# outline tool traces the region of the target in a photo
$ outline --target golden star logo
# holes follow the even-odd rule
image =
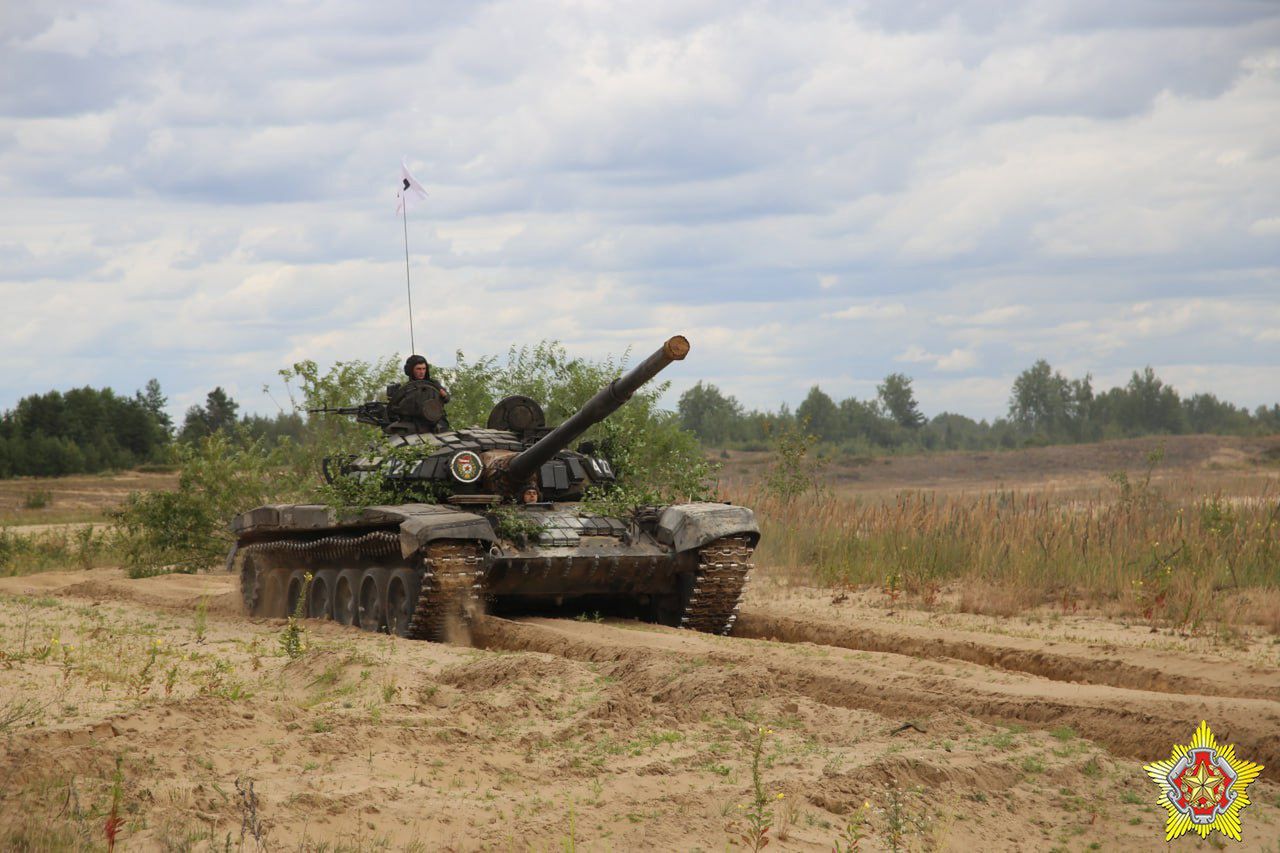
[[[1196,832],[1203,840],[1213,829],[1237,841],[1241,840],[1240,811],[1250,803],[1245,790],[1260,774],[1262,766],[1236,757],[1234,744],[1220,747],[1206,721],[1201,721],[1189,745],[1174,745],[1170,759],[1145,765],[1144,770],[1161,790],[1157,802],[1168,811],[1164,840],[1169,841],[1188,832]]]
[[[1204,764],[1197,764],[1195,773],[1184,777],[1182,781],[1182,788],[1187,800],[1198,803],[1203,806],[1214,799],[1212,795],[1217,786],[1218,782],[1224,779],[1224,775],[1217,773]]]

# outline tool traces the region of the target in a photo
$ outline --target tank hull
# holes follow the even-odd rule
[[[423,639],[445,640],[481,608],[503,612],[541,612],[549,608],[605,609],[653,621],[722,633],[732,629],[738,602],[749,576],[751,552],[759,536],[751,510],[720,504],[683,504],[650,513],[646,523],[587,514],[576,502],[520,508],[519,512],[537,531],[522,542],[502,535],[492,516],[451,506],[416,504],[372,507],[346,514],[315,505],[272,505],[241,514],[232,522],[237,539],[228,560],[228,569],[240,572],[245,608],[251,615],[280,618],[295,614]]]

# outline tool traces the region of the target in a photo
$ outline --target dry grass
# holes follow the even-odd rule
[[[116,541],[109,528],[96,527],[90,524],[49,527],[24,533],[22,527],[15,530],[0,526],[0,576],[15,576],[50,570],[77,568],[85,569],[117,561],[120,556]]]
[[[1196,479],[1169,479],[1156,488],[1139,477],[1136,482],[1119,480],[1086,496],[1036,490],[957,494],[906,491],[886,500],[819,491],[788,502],[752,487],[730,497],[756,510],[763,533],[759,562],[776,572],[829,585],[870,585],[932,606],[945,591],[957,591],[960,609],[1006,616],[1044,605],[1101,607],[1112,613],[1193,628],[1207,621],[1249,621],[1280,633],[1280,578],[1274,569],[1280,556],[1280,491],[1272,478],[1238,478],[1225,492],[1219,479],[1210,492]]]
[[[93,522],[100,523],[108,520],[109,513],[120,505],[130,491],[170,490],[176,487],[177,474],[129,471],[125,472],[48,478],[24,478],[0,479],[0,526],[21,526]]]

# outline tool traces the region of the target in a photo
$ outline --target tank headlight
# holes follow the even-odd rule
[[[451,475],[458,481],[465,484],[470,484],[475,482],[480,478],[483,471],[483,464],[478,454],[468,449],[457,453],[450,459],[449,468]]]

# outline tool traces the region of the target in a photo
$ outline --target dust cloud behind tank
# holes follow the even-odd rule
[[[750,509],[721,503],[695,502],[643,508],[627,519],[591,513],[580,503],[588,487],[610,488],[617,480],[609,460],[588,445],[568,449],[575,439],[620,408],[642,385],[689,352],[689,341],[677,334],[626,374],[610,382],[561,424],[549,428],[539,402],[525,396],[506,397],[494,407],[484,428],[429,431],[443,416],[443,407],[428,407],[429,391],[408,412],[395,401],[407,396],[392,386],[388,401],[326,411],[350,415],[383,429],[383,447],[365,457],[326,460],[325,477],[366,477],[376,472],[409,492],[433,491],[443,496],[439,502],[372,506],[345,513],[323,505],[268,505],[240,514],[231,523],[237,539],[228,558],[228,569],[239,572],[245,609],[254,616],[285,617],[300,604],[306,616],[419,639],[446,640],[481,606],[504,613],[579,610],[629,614],[650,621],[718,634],[731,631],[760,532]]]

